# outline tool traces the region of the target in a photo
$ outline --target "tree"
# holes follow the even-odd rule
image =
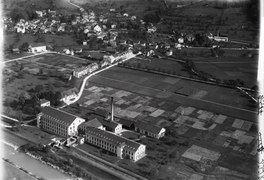
[[[28,51],[29,45],[27,42],[24,42],[20,47],[19,49],[23,51]]]
[[[35,88],[35,92],[38,94],[42,93],[40,92],[43,91],[43,85],[37,85]]]

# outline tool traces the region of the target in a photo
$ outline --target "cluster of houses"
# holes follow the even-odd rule
[[[128,158],[135,162],[142,158],[146,156],[146,147],[145,145],[126,138],[120,135],[124,128],[129,129],[139,133],[146,136],[152,137],[158,139],[165,135],[165,129],[161,127],[156,126],[146,123],[140,121],[136,122],[130,121],[128,124],[128,120],[120,121],[116,121],[113,114],[113,106],[111,116],[107,116],[104,118],[92,118],[88,121],[84,119],[71,114],[61,110],[51,107],[49,101],[45,100],[41,100],[41,104],[42,110],[37,116],[37,126],[43,130],[63,137],[68,138],[74,136],[83,136],[86,142],[93,145],[101,148],[115,154],[120,158]]]

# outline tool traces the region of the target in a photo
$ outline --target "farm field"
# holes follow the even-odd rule
[[[255,176],[251,171],[251,167],[255,165],[256,159],[255,133],[256,129],[256,125],[252,122],[204,110],[190,106],[185,106],[158,98],[148,96],[125,90],[119,88],[115,88],[93,82],[89,82],[82,96],[78,102],[78,106],[74,104],[64,108],[64,110],[77,115],[83,115],[86,119],[103,118],[96,113],[97,108],[110,112],[110,97],[114,97],[115,116],[115,120],[124,119],[132,121],[142,120],[154,125],[159,125],[166,128],[170,133],[164,138],[157,140],[146,137],[139,141],[147,146],[147,156],[135,164],[125,159],[121,160],[110,153],[105,152],[94,146],[87,144],[80,146],[80,148],[118,165],[151,179],[161,179],[175,177],[182,179],[193,176],[198,178],[200,172],[214,176],[218,171],[225,169],[225,173],[222,173],[222,177],[231,178],[229,172],[247,178]],[[228,152],[236,153],[232,160],[240,162],[242,167],[246,166],[248,167],[243,169],[237,166],[231,165]],[[243,153],[247,154],[246,158]]]
[[[197,68],[198,69],[220,78],[223,80],[235,79],[239,79],[245,82],[244,86],[250,88],[257,84],[257,78],[258,64],[257,62],[253,60],[253,62],[248,61],[232,62],[224,61],[226,62],[209,62],[211,61],[203,62],[194,62]]]
[[[199,107],[203,107],[204,109],[211,108],[205,101],[209,101],[213,102],[215,110],[216,111],[228,112],[228,107],[223,109],[219,107],[216,103],[221,103],[225,105],[232,106],[239,108],[242,108],[255,111],[253,106],[248,101],[247,97],[242,97],[240,93],[236,90],[227,88],[218,87],[201,83],[174,78],[164,76],[155,74],[132,70],[127,69],[123,68],[115,67],[111,69],[103,72],[99,75],[93,77],[88,81],[93,82],[98,84],[107,85],[111,87],[121,88],[137,93],[166,99],[170,101],[172,100],[176,102]],[[232,100],[237,99],[237,102]],[[246,116],[249,118],[251,116]]]

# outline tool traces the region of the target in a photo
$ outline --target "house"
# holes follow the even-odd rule
[[[205,35],[208,39],[213,40],[214,38],[213,34],[211,33],[206,33]]]
[[[115,60],[114,56],[110,55],[104,55],[103,58],[103,60],[107,61],[111,63],[113,63]]]
[[[126,13],[123,14],[124,17],[128,17],[128,14]]]
[[[190,34],[188,34],[184,37],[188,40],[186,41],[193,42],[195,39],[194,35]]]
[[[36,13],[39,17],[43,17],[43,12],[41,11],[36,11]]]
[[[77,88],[73,88],[62,92],[61,94],[62,98],[61,97],[60,101],[67,101],[71,99],[76,98],[78,93],[78,89]]]
[[[59,110],[49,106],[47,106],[42,108],[41,112],[37,116],[37,126],[45,131],[55,134],[65,137],[73,136],[78,134],[78,126],[84,122],[85,122],[85,120],[69,113]]]
[[[228,37],[214,36],[213,40],[214,38],[214,41],[221,42],[228,42]]]
[[[115,29],[117,25],[116,24],[112,24],[111,27],[111,29]]]
[[[131,16],[131,20],[136,20],[136,16]]]
[[[172,56],[173,54],[173,53],[172,49],[170,49],[166,51],[166,56]]]
[[[15,26],[15,28],[17,33],[22,33],[23,35],[26,31],[26,30],[24,25],[19,25]]]
[[[36,53],[44,52],[47,51],[46,47],[47,46],[41,43],[35,43],[37,44],[33,44],[29,45],[29,52]]]
[[[182,44],[178,43],[175,43],[175,48],[180,49],[182,48]]]
[[[40,107],[43,107],[50,106],[50,101],[49,101],[45,99],[40,99]]]
[[[93,29],[95,33],[100,34],[102,31],[101,27],[97,24],[93,27]]]
[[[105,129],[106,130],[112,132],[116,134],[120,133],[122,129],[122,125],[114,121],[104,119],[100,119],[100,123],[102,124]]]
[[[97,70],[99,67],[97,63],[93,63],[91,64],[90,64],[87,66],[82,67],[78,68],[73,71],[73,76],[79,78],[87,74],[89,74]]]
[[[19,48],[14,48],[13,50],[12,48],[12,53],[16,54],[20,54],[20,52]]]
[[[148,33],[153,33],[157,31],[157,28],[154,26],[150,27],[148,27],[147,30]]]
[[[123,159],[123,158],[127,158],[135,162],[142,158],[146,156],[146,146],[142,144],[133,141],[125,138],[121,136],[113,134],[113,133],[99,129],[90,127],[85,132],[85,141],[96,146],[106,150],[115,154],[120,158]]]
[[[179,37],[178,39],[178,43],[183,44],[184,42],[184,38],[183,37]]]
[[[64,49],[63,52],[68,55],[72,52],[68,49]]]
[[[110,9],[110,12],[115,12],[115,9]]]
[[[73,51],[77,54],[83,53],[82,52],[82,48],[77,48]]]
[[[145,134],[147,136],[153,137],[157,139],[158,139],[164,136],[165,134],[165,128],[160,127],[158,126],[152,125],[149,123],[148,123],[141,121],[137,121],[135,124],[135,131],[141,133],[141,134]]]

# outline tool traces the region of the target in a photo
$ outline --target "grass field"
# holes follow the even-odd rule
[[[3,99],[6,104],[12,101],[17,99],[20,95],[25,93],[30,94],[31,89],[35,89],[39,84],[44,88],[43,90],[52,88],[54,92],[62,92],[69,89],[73,86],[72,82],[68,81],[68,79],[71,74],[73,69],[87,63],[86,61],[80,60],[69,56],[49,54],[47,54],[24,59],[20,61],[8,62],[4,69],[4,73],[5,81],[3,85]],[[6,106],[4,112],[11,116],[16,117],[18,113],[13,109],[8,106]]]
[[[169,78],[165,76],[149,73],[131,70],[115,67],[110,70],[104,71],[100,75],[92,77],[89,81],[100,83],[111,86],[116,87],[121,87],[133,92],[139,93],[152,96],[157,96],[168,95],[167,100],[171,100],[170,98],[177,95],[173,93],[183,93],[189,96],[194,95],[200,91],[205,91],[208,93],[201,99],[207,100],[218,103],[222,103],[226,105],[253,110],[252,106],[251,108],[247,98],[241,96],[241,95],[238,91],[231,89],[190,81],[175,78]],[[198,102],[192,105],[199,106]],[[168,79],[173,79],[169,81]],[[229,98],[232,97],[232,100]],[[166,92],[162,91],[165,90]],[[233,101],[236,100],[237,102]]]

